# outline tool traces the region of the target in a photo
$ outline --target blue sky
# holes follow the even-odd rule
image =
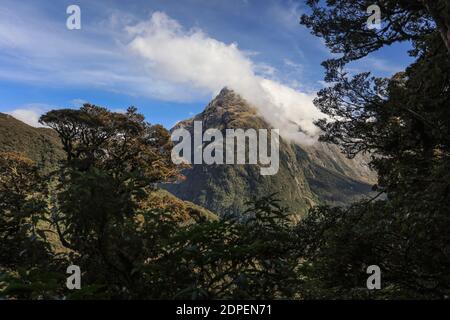
[[[33,125],[41,113],[53,108],[78,107],[85,101],[120,111],[134,104],[151,123],[160,123],[168,127],[201,111],[222,86],[231,87],[256,104],[264,104],[260,97],[263,91],[277,107],[271,109],[262,108],[263,115],[294,119],[306,127],[310,126],[311,120],[318,116],[311,103],[314,93],[322,87],[323,69],[319,63],[331,56],[321,40],[311,35],[307,29],[298,23],[299,17],[306,9],[303,1],[279,0],[197,0],[64,1],[24,0],[20,1],[0,0],[0,112],[8,112]],[[379,76],[388,76],[402,69],[412,61],[407,55],[409,44],[399,44],[374,54],[351,66],[356,71],[370,71]],[[67,30],[66,25],[66,8],[74,3],[81,8],[81,30]]]

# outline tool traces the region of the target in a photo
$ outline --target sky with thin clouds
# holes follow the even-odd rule
[[[131,105],[137,106],[150,123],[160,123],[169,128],[177,122],[202,111],[211,98],[227,85],[259,108],[262,115],[271,118],[273,125],[285,128],[285,134],[304,141],[314,137],[317,133],[312,121],[322,116],[311,103],[315,92],[323,87],[323,69],[319,63],[331,56],[321,40],[311,35],[307,29],[299,24],[299,16],[307,10],[303,1],[277,0],[146,0],[64,1],[24,0],[20,1],[0,0],[0,112],[6,112],[35,126],[40,114],[54,108],[77,108],[86,101],[115,110],[124,110]],[[378,76],[389,76],[403,69],[411,60],[407,54],[410,44],[400,44],[376,53],[351,65],[352,71],[371,71]],[[67,30],[66,25],[66,8],[74,3],[81,8],[81,30]],[[305,131],[300,135],[293,129],[299,124]]]

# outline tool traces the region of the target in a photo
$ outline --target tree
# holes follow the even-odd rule
[[[176,299],[284,299],[297,297],[297,275],[296,270],[299,261],[298,256],[294,254],[295,236],[293,225],[288,222],[289,218],[285,208],[281,207],[276,197],[272,195],[249,203],[249,208],[243,215],[243,221],[230,216],[221,218],[220,220],[194,224],[178,230],[170,240],[167,251],[154,263],[146,266],[150,287],[154,290],[159,289],[155,293],[157,298]]]
[[[327,0],[325,7],[320,0],[307,0],[306,3],[311,7],[312,11],[310,15],[304,14],[301,19],[301,23],[310,28],[313,34],[322,38],[333,53],[342,54],[339,58],[329,59],[323,63],[327,70],[326,80],[333,81],[337,76],[336,72],[348,62],[359,59],[385,46],[404,41],[422,41],[425,36],[438,32],[450,53],[450,35],[449,31],[450,11],[450,4],[445,0],[386,0],[376,1],[380,8],[384,22],[381,29],[367,29],[367,16],[366,9],[374,3],[370,0]]]
[[[39,213],[45,212],[46,209],[43,194],[45,191],[40,179],[37,168],[31,160],[19,154],[13,153],[0,153],[0,259],[0,268],[16,268],[20,266],[32,267],[48,257],[48,247],[42,239],[38,229]]]
[[[60,257],[52,251],[52,246],[48,238],[49,230],[44,218],[48,211],[46,200],[47,188],[37,166],[28,158],[20,154],[10,153],[0,153],[0,297],[12,297],[22,299],[56,298],[60,296],[61,288],[58,284],[58,270],[62,272],[59,262]]]
[[[319,7],[317,1],[308,1],[313,10],[311,15],[303,17],[302,22],[312,29],[314,33],[323,37],[333,52],[342,53],[342,57],[324,62],[327,72],[326,81],[332,82],[331,86],[320,91],[315,105],[330,118],[316,122],[323,131],[321,140],[337,144],[350,158],[363,151],[372,154],[371,166],[378,172],[379,180],[375,189],[384,194],[385,200],[354,205],[348,210],[323,208],[301,223],[312,234],[310,240],[302,244],[313,268],[312,277],[327,289],[337,289],[340,295],[354,295],[357,288],[364,285],[359,278],[367,265],[373,261],[383,269],[387,288],[378,296],[426,298],[445,298],[450,287],[447,271],[450,266],[448,229],[450,220],[448,213],[450,205],[449,154],[450,119],[449,108],[449,75],[450,59],[445,29],[448,24],[449,10],[448,1],[381,1],[380,5],[387,23],[381,30],[367,30],[365,23],[363,7],[369,3],[365,1],[328,1],[328,8]],[[351,77],[344,71],[345,64],[393,42],[413,40],[414,49],[410,53],[417,60],[404,71],[389,79],[374,78],[368,72]],[[324,233],[326,240],[312,245]],[[332,272],[337,267],[339,274]],[[329,223],[334,218],[335,224]]]
[[[111,112],[104,108],[87,104],[79,110],[64,109],[51,111],[41,117],[40,122],[56,130],[60,136],[67,158],[59,173],[56,194],[52,199],[52,219],[62,244],[71,251],[71,260],[87,271],[85,275],[87,282],[107,284],[109,292],[112,296],[123,297],[130,295],[133,287],[138,287],[140,274],[136,272],[137,268],[146,258],[146,240],[142,235],[140,218],[142,214],[141,205],[158,183],[170,181],[179,174],[170,157],[171,143],[169,133],[160,126],[150,126],[134,107],[129,108],[125,114]]]

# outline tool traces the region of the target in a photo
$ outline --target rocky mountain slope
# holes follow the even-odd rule
[[[194,165],[184,172],[186,179],[181,182],[165,187],[181,199],[188,200],[221,214],[238,214],[244,211],[249,200],[277,192],[284,206],[289,207],[290,211],[298,218],[305,214],[310,207],[318,204],[325,203],[336,205],[345,205],[369,193],[372,185],[376,180],[374,173],[369,170],[363,158],[349,160],[334,146],[321,143],[305,146],[288,142],[280,138],[280,165],[278,173],[272,176],[261,176],[258,165]],[[185,128],[193,135],[193,127],[194,121],[202,121],[203,130],[210,128],[215,128],[224,132],[225,129],[269,129],[270,125],[261,117],[257,114],[256,110],[238,95],[225,87],[220,93],[206,108],[203,112],[191,119],[180,122],[172,129]]]

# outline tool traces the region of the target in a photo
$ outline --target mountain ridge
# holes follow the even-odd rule
[[[314,145],[299,145],[284,139],[280,136],[280,167],[278,173],[273,176],[260,176],[257,165],[195,165],[184,171],[186,179],[177,184],[166,186],[167,189],[180,198],[200,205],[220,214],[236,214],[245,211],[247,201],[259,197],[277,193],[281,201],[289,207],[296,219],[304,215],[313,206],[320,204],[345,205],[369,193],[371,189],[371,184],[376,182],[374,175],[361,159],[353,160],[347,159],[336,146],[326,144],[318,142]],[[201,121],[203,129],[215,128],[223,131],[227,129],[271,129],[270,123],[258,114],[257,108],[253,107],[239,95],[229,88],[224,88],[205,108],[203,112],[191,118],[177,123],[172,130],[183,128],[188,130],[192,135],[194,121]]]

